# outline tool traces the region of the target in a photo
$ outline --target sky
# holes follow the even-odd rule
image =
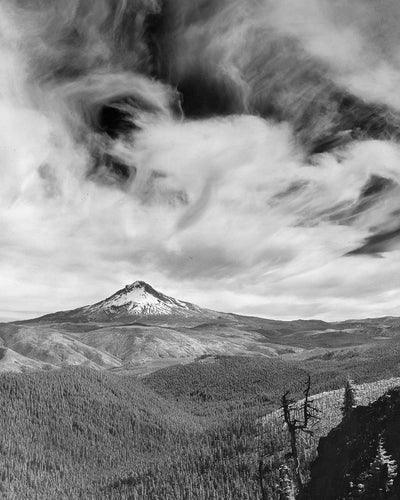
[[[0,320],[9,321],[82,306],[103,299],[129,283],[142,279],[166,294],[216,310],[281,319],[314,318],[333,320],[400,314],[400,186],[400,40],[396,21],[400,16],[399,2],[371,0],[273,0],[167,2],[163,11],[156,1],[70,0],[72,2],[3,1],[0,12]],[[144,20],[148,15],[158,15],[159,28],[150,40]]]

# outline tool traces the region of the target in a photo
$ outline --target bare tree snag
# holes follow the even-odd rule
[[[298,431],[304,432],[312,435],[313,433],[311,427],[319,418],[317,414],[320,411],[312,405],[313,401],[310,397],[311,378],[309,374],[306,382],[306,386],[303,392],[304,396],[304,400],[298,405],[296,405],[294,400],[289,399],[289,390],[282,397],[282,407],[284,419],[287,426],[290,438],[290,442],[291,452],[288,458],[292,458],[294,465],[294,475],[298,492],[303,487],[303,479],[301,474],[299,456],[297,445],[297,435]]]

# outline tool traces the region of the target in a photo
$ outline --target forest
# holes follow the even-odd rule
[[[282,393],[288,390],[294,399],[301,399],[308,367],[302,368],[276,360],[261,358],[212,356],[201,358],[190,365],[167,368],[141,378],[96,371],[91,369],[70,367],[59,370],[18,374],[5,373],[0,376],[0,489],[2,498],[29,499],[115,499],[194,500],[232,498],[240,500],[263,499],[259,474],[269,499],[279,498],[279,468],[284,462],[289,449],[289,437],[284,425],[280,404]],[[303,477],[308,478],[311,463],[315,457],[319,438],[340,422],[346,372],[339,377],[323,374],[317,365],[311,377],[313,394],[337,389],[315,397],[315,403],[321,411],[321,419],[312,434],[299,437],[300,459]],[[398,384],[400,380],[392,379],[385,382],[360,385],[358,392],[359,403],[368,403],[384,393],[387,388]],[[365,377],[361,368],[359,382]]]

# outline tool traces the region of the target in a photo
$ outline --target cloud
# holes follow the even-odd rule
[[[397,79],[397,58],[391,24],[378,44],[372,40],[378,25],[367,6],[338,2],[351,19],[325,2],[295,3],[285,0],[270,9],[255,2],[222,2],[192,18],[191,8],[177,5],[186,22],[176,28],[178,37],[168,45],[177,83],[191,70],[194,50],[206,81],[213,68],[218,68],[217,77],[229,82],[235,104],[225,116],[181,117],[175,108],[176,91],[172,86],[150,78],[151,57],[143,39],[143,18],[133,16],[139,28],[126,43],[126,2],[117,2],[120,8],[111,11],[108,2],[99,2],[92,13],[78,1],[68,14],[61,9],[57,29],[50,24],[54,12],[19,10],[2,5],[0,49],[0,168],[3,181],[0,187],[0,289],[2,317],[46,312],[75,307],[101,299],[126,283],[142,278],[163,291],[214,309],[284,318],[303,317],[337,318],[347,316],[394,314],[398,303],[398,285],[392,278],[399,274],[396,241],[378,248],[384,258],[346,255],[381,233],[386,234],[398,229],[400,146],[390,138],[352,140],[312,157],[299,136],[297,117],[312,109],[306,134],[314,137],[312,127],[330,130],[339,113],[337,109],[325,119],[318,106],[309,108],[312,101],[331,102],[320,92],[340,84],[361,98],[377,100],[397,108],[397,98],[387,90]],[[113,105],[133,125],[115,136],[100,128],[102,106]],[[362,84],[380,54],[387,58],[368,85]],[[390,187],[365,195],[373,178],[385,179]],[[74,25],[80,33],[74,48],[65,41]],[[125,166],[129,174],[120,177],[109,165],[109,161]],[[269,97],[284,114],[264,112]],[[317,83],[321,62],[327,67],[327,79]],[[305,61],[300,72],[285,71],[285,60],[291,69]],[[273,73],[261,54],[266,46]],[[251,52],[266,33],[265,44]],[[220,26],[224,28],[216,38],[210,34]]]
[[[397,89],[400,79],[400,66],[399,37],[396,20],[400,14],[400,4],[394,0],[383,2],[375,0],[367,1],[357,0],[353,1],[341,0],[334,2],[327,0],[284,0],[280,2],[272,2],[272,13],[269,17],[271,24],[281,33],[299,40],[306,51],[327,65],[331,77],[340,85],[367,100],[374,102],[380,102],[399,110],[400,102]]]

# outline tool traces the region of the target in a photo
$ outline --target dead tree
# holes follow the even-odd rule
[[[294,466],[294,475],[298,492],[303,487],[303,479],[301,474],[297,440],[299,431],[312,435],[313,433],[312,427],[319,419],[318,415],[319,410],[313,406],[313,401],[310,397],[311,378],[308,376],[305,388],[303,392],[305,399],[296,405],[294,400],[289,398],[289,390],[282,397],[282,407],[284,419],[289,433],[291,452],[288,456],[293,462]]]

